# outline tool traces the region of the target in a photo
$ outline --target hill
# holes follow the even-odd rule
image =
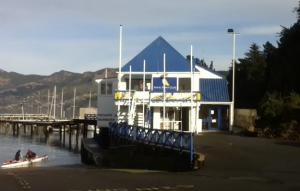
[[[76,88],[76,116],[78,116],[78,108],[83,107],[88,107],[89,97],[89,92],[92,91],[92,98],[91,107],[97,107],[97,86],[95,80],[101,78],[105,78],[105,69],[103,69],[93,72],[76,73],[62,70],[54,73],[48,76],[40,75],[25,75],[14,72],[7,72],[0,69],[0,113],[22,113],[21,106],[23,105],[25,113],[47,113],[48,109],[48,91],[50,91],[50,96],[53,96],[54,86],[57,88],[56,113],[58,117],[60,116],[61,94],[62,88],[64,91],[64,108],[66,117],[71,117],[73,112],[72,111],[74,92],[74,88]],[[107,77],[117,77],[117,68],[107,68]],[[226,76],[229,71],[219,71],[219,73]]]
[[[24,113],[47,113],[48,107],[48,91],[50,91],[50,95],[52,96],[55,85],[57,89],[57,110],[60,110],[61,94],[61,90],[64,89],[64,109],[66,112],[66,116],[70,116],[72,112],[71,106],[73,105],[74,89],[76,87],[76,107],[87,107],[89,99],[89,92],[92,91],[92,107],[96,107],[97,91],[97,87],[95,79],[104,78],[105,76],[105,69],[103,69],[93,72],[75,73],[63,70],[52,74],[48,76],[38,75],[25,75],[14,72],[7,72],[0,69],[0,113],[21,113],[21,105],[24,105]],[[116,73],[117,69],[111,68],[107,68],[107,77],[117,77]]]

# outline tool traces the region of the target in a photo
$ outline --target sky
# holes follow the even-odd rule
[[[242,58],[253,42],[261,46],[268,41],[276,45],[277,35],[281,30],[280,25],[290,27],[296,20],[296,16],[292,11],[298,4],[299,0],[211,0],[207,1],[193,0],[93,0],[1,0],[0,13],[0,69],[7,71],[12,71],[24,74],[35,74],[48,75],[61,70],[82,73],[86,71],[95,71],[106,67],[117,68],[119,61],[119,25],[123,24],[122,41],[122,65],[124,65],[140,52],[160,35],[184,56],[190,55],[190,46],[193,45],[193,56],[200,58],[204,57],[207,63],[214,61],[215,70],[228,70],[232,59],[232,36],[227,35],[227,29],[232,28],[241,35],[236,37],[236,58]]]

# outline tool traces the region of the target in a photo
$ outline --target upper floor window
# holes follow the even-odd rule
[[[112,82],[101,82],[100,87],[101,95],[112,95],[112,90],[113,86]]]
[[[145,84],[143,84],[143,79],[132,79],[131,82],[131,90],[142,91],[143,91],[143,87],[145,86],[145,91],[147,91],[152,87],[147,88],[149,87],[146,85],[151,83],[151,80],[149,79],[145,79]],[[129,81],[127,78],[126,83],[126,87],[128,91],[129,89]]]

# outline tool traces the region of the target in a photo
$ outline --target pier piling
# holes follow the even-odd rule
[[[69,150],[73,149],[72,148],[71,134],[72,130],[71,131],[71,126],[69,124]]]
[[[31,136],[33,136],[33,125],[32,124],[30,125],[31,131]]]
[[[15,132],[17,130],[15,129],[16,123],[14,123],[13,126],[13,136],[15,136]]]
[[[65,126],[65,125],[63,125],[63,131],[64,129],[63,136],[63,146],[65,147],[66,131]]]

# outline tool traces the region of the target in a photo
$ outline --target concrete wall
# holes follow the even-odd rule
[[[257,112],[256,109],[235,109],[234,124],[236,126],[238,126],[244,128],[248,128],[255,125],[255,120],[257,116]]]

